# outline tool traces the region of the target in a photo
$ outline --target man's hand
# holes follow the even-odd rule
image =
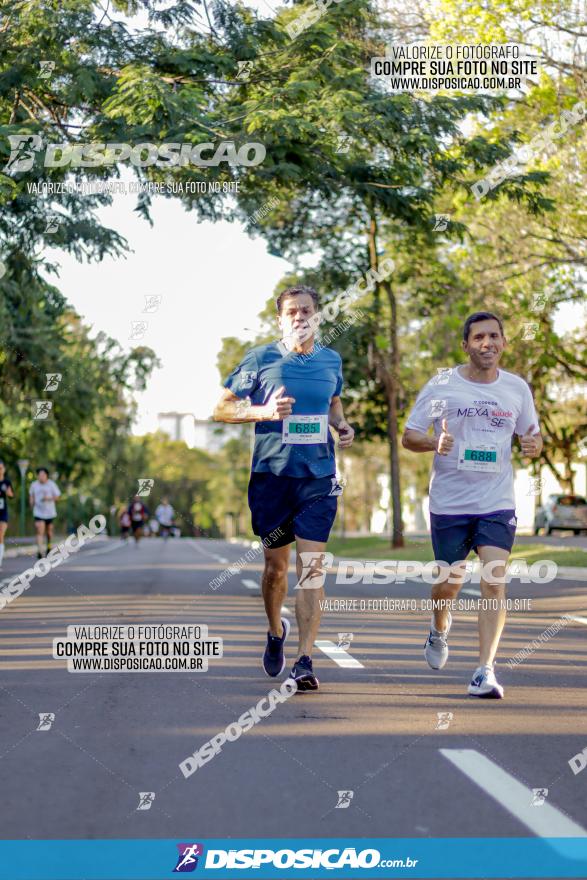
[[[353,442],[355,433],[353,428],[343,418],[336,427],[339,438],[338,444],[339,448],[347,448],[351,446]]]
[[[267,403],[265,407],[267,414],[267,420],[282,420],[292,414],[292,409],[295,402],[295,398],[286,396],[285,386],[282,386],[274,392]]]
[[[542,445],[540,435],[534,433],[536,429],[536,425],[531,425],[525,435],[521,436],[520,441],[522,456],[530,458],[536,458],[540,453]]]
[[[438,438],[437,451],[440,455],[447,455],[452,449],[454,445],[454,436],[449,432],[447,420],[446,418],[442,420],[442,431]]]

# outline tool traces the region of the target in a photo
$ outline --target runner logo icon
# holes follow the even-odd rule
[[[189,872],[193,872],[197,866],[198,862],[198,857],[203,855],[203,845],[199,843],[181,843],[177,845],[179,853],[177,863],[173,871],[178,873]]]

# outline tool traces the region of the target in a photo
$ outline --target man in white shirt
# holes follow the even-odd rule
[[[170,532],[173,527],[175,514],[174,509],[170,503],[168,497],[164,496],[161,502],[157,507],[155,511],[155,517],[160,527],[161,534],[164,538],[168,537]]]
[[[37,556],[41,558],[50,552],[53,533],[53,522],[56,516],[56,510],[55,501],[59,499],[61,493],[54,481],[49,479],[49,473],[46,467],[40,467],[36,469],[37,479],[31,485],[29,492],[29,499],[35,521],[36,539],[38,551]],[[47,539],[46,552],[43,547],[45,534]]]
[[[408,419],[402,440],[404,447],[415,452],[434,452],[429,492],[432,542],[436,560],[442,563],[439,579],[432,589],[432,599],[437,601],[425,650],[426,660],[433,669],[442,669],[448,658],[447,637],[453,620],[446,605],[456,598],[463,582],[463,562],[473,548],[482,563],[481,591],[482,599],[494,600],[479,606],[479,663],[468,689],[469,695],[502,699],[504,690],[495,679],[494,661],[505,620],[505,580],[507,563],[515,535],[516,523],[511,446],[513,434],[518,434],[523,455],[534,459],[540,455],[543,445],[531,391],[523,378],[497,368],[506,343],[501,320],[491,312],[477,312],[467,318],[464,326],[462,347],[469,357],[468,364],[442,370],[424,386]],[[434,437],[427,432],[431,424],[434,430]]]

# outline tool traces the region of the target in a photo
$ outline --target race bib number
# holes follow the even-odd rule
[[[282,442],[285,444],[315,444],[327,442],[328,420],[328,415],[305,415],[293,416],[286,417],[283,421]]]
[[[499,453],[497,445],[491,444],[473,444],[465,442],[461,442],[459,446],[458,469],[462,470],[493,473],[498,473],[500,470]]]

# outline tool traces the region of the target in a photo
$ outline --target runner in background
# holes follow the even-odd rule
[[[5,548],[4,541],[8,523],[8,499],[14,497],[14,493],[12,484],[10,480],[6,475],[5,463],[0,459],[0,569],[2,566]]]
[[[136,495],[129,506],[128,511],[131,521],[131,526],[135,540],[135,545],[138,546],[140,539],[143,535],[144,531],[144,523],[148,520],[149,514],[148,510],[142,502],[140,496]]]
[[[29,492],[29,499],[33,512],[35,523],[37,550],[37,557],[41,558],[50,552],[53,533],[53,522],[57,515],[55,503],[60,497],[60,492],[55,482],[49,478],[49,473],[47,467],[40,467],[36,470],[37,478],[31,485]]]
[[[123,541],[127,541],[130,533],[132,523],[130,515],[128,509],[124,507],[124,510],[120,513],[119,520],[120,536]]]
[[[170,503],[168,497],[164,496],[161,502],[157,507],[155,511],[155,518],[159,525],[159,532],[164,539],[168,538],[171,533],[173,536],[175,512],[174,509]]]

